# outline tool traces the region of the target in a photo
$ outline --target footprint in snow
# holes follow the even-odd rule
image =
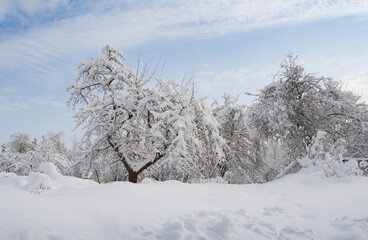
[[[351,218],[347,216],[344,216],[340,218],[336,218],[332,223],[332,226],[339,230],[341,234],[340,234],[339,238],[342,239],[367,239],[368,233],[368,217],[362,218]]]
[[[232,228],[233,224],[230,218],[225,214],[219,212],[209,211],[199,211],[192,214],[188,214],[175,219],[170,220],[164,223],[158,230],[152,231],[145,231],[140,234],[142,239],[161,239],[165,240],[184,239],[216,239],[220,240],[227,239],[228,233],[230,233]]]
[[[263,208],[264,212],[263,215],[266,216],[278,216],[278,215],[283,213],[284,211],[285,210],[277,205],[273,206],[275,207],[269,208]]]
[[[288,226],[290,227],[283,228],[280,232],[278,238],[279,239],[286,239],[284,240],[291,239],[296,239],[294,240],[301,239],[306,239],[310,240],[314,239],[313,236],[313,231],[310,229],[308,229],[302,230],[297,227]]]

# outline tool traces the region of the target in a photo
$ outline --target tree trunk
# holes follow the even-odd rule
[[[144,165],[137,171],[134,171],[128,163],[121,152],[119,150],[119,146],[118,146],[112,142],[111,141],[111,136],[107,135],[107,140],[109,144],[117,154],[120,158],[121,161],[128,172],[128,178],[129,182],[136,183],[137,183],[138,179],[138,175],[146,169],[155,163],[160,159],[166,155],[156,152],[156,155],[153,161],[149,161]],[[168,146],[165,146],[165,150],[167,147]]]
[[[129,171],[128,170],[128,174],[129,182],[136,183],[137,183],[138,177],[139,174],[137,172]]]

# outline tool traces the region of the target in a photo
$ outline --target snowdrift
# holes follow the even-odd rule
[[[290,175],[270,183],[259,185],[235,185],[210,183],[202,184],[185,184],[176,181],[160,182],[145,180],[142,185],[123,182],[117,182],[106,184],[98,184],[91,181],[59,175],[52,164],[40,165],[40,173],[34,173],[26,177],[0,172],[0,239],[167,239],[363,239],[368,239],[368,179],[363,177],[336,177],[326,178],[323,172],[301,173]]]

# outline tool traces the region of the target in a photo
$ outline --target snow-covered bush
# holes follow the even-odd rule
[[[34,194],[38,194],[46,190],[49,190],[53,188],[52,182],[49,176],[46,174],[38,172],[32,172],[27,176],[26,180],[28,183],[21,187],[21,189]]]
[[[50,133],[48,135],[44,135],[41,144],[32,143],[32,149],[30,148],[26,151],[20,151],[0,152],[0,171],[9,172],[13,172],[19,175],[27,175],[31,172],[36,170],[40,163],[46,162],[50,162],[56,165],[58,169],[61,173],[67,173],[69,169],[73,164],[68,158],[66,149],[61,140],[61,133],[54,134]]]
[[[317,171],[322,170],[327,177],[335,176],[354,175],[363,175],[364,173],[363,169],[364,169],[363,165],[359,165],[358,161],[355,159],[347,159],[343,157],[347,152],[346,145],[346,141],[343,139],[334,140],[327,132],[322,131],[318,131],[316,135],[312,138],[311,145],[307,147],[307,155],[297,159],[289,164],[283,169],[279,173],[275,178],[279,178],[284,176],[288,174],[297,172],[301,170],[309,172],[310,171]]]
[[[347,152],[346,147],[346,141],[342,139],[335,141],[329,137],[327,133],[323,131],[318,131],[315,137],[313,137],[311,146],[308,149],[308,157],[313,164],[314,165],[320,168],[325,172],[326,176],[356,175],[362,175],[363,173],[358,164],[357,161],[344,161],[343,155]]]

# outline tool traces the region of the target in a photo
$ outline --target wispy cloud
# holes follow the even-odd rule
[[[312,1],[307,0],[297,1],[268,0],[200,1],[195,0],[179,1],[164,0],[156,1],[123,1],[102,0],[92,2],[88,12],[81,15],[65,18],[34,27],[23,32],[10,36],[4,36],[0,42],[0,52],[4,57],[0,57],[0,71],[14,72],[25,78],[37,79],[41,84],[48,84],[52,81],[62,81],[65,77],[65,69],[70,69],[71,64],[75,65],[75,61],[90,52],[97,52],[104,44],[108,43],[122,49],[153,41],[166,41],[172,39],[199,37],[208,37],[270,26],[290,24],[324,18],[364,13],[368,13],[368,1],[346,0],[326,1],[322,0]],[[59,6],[68,5],[67,1],[57,0],[52,1],[40,0],[19,0],[15,1],[5,0],[1,15],[3,19],[11,14],[16,10],[30,15],[49,9],[53,10]]]
[[[27,103],[23,102],[16,101],[12,101],[8,98],[4,96],[0,96],[0,111],[4,112],[8,112],[21,111],[29,108],[29,106]]]
[[[45,105],[49,105],[57,107],[66,107],[66,104],[62,102],[57,101],[55,97],[36,97],[38,98],[34,98],[30,101],[33,103]]]
[[[0,2],[1,6],[0,11],[0,22],[5,20],[7,17],[11,17],[20,18],[25,15],[26,16],[33,16],[37,14],[43,13],[47,11],[54,10],[61,5],[64,5],[69,1],[65,0],[1,0]]]
[[[14,100],[12,96],[17,96],[18,92],[18,91],[15,87],[11,86],[6,86],[8,87],[0,87],[0,111],[3,112],[8,112],[21,111],[29,108],[29,105],[23,101],[18,100],[20,99]]]
[[[357,74],[348,76],[345,76],[341,78],[347,90],[352,91],[356,94],[362,97],[360,98],[367,103],[368,103],[368,69]]]

